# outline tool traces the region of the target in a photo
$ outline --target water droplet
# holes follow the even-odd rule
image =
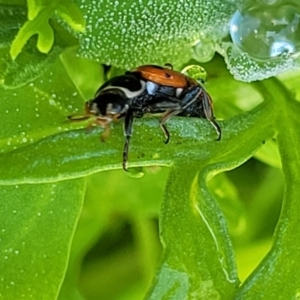
[[[183,73],[185,75],[194,79],[201,84],[202,84],[206,81],[207,73],[205,69],[199,65],[190,65],[186,67],[180,72]]]
[[[214,56],[215,52],[215,46],[213,42],[209,40],[203,39],[201,40],[199,40],[194,44],[193,49],[193,58],[198,61],[201,62],[207,62],[211,60]]]
[[[49,104],[53,106],[56,106],[56,102],[52,99],[49,99]]]
[[[128,172],[126,172],[126,175],[130,176],[128,177],[137,178],[142,178],[144,175],[143,168],[141,167],[134,167],[136,168],[132,168],[128,169]]]
[[[234,14],[230,22],[230,33],[233,43],[240,49],[253,58],[261,60],[269,60],[285,54],[294,55],[300,55],[300,8],[295,6],[282,4],[280,0],[266,0],[258,2],[255,4],[245,4],[238,10]]]

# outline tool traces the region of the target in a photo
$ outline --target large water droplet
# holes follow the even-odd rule
[[[298,56],[300,53],[300,8],[297,4],[291,5],[285,5],[279,0],[267,0],[263,1],[259,1],[249,4],[243,3],[243,7],[236,11],[230,22],[230,34],[233,42],[237,47],[250,56],[256,59],[263,60],[269,60],[285,54]]]
[[[193,58],[199,62],[207,62],[211,60],[214,57],[215,53],[215,46],[213,42],[205,39],[201,39],[194,44],[193,49]]]
[[[180,72],[187,76],[192,78],[199,82],[201,84],[205,82],[207,77],[207,73],[205,69],[202,67],[198,65],[189,65],[187,66]]]

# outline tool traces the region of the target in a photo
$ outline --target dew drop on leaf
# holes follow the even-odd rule
[[[193,58],[198,61],[201,62],[207,62],[211,60],[214,56],[215,52],[215,46],[213,42],[209,40],[200,40],[196,42],[193,47]]]
[[[290,4],[290,5],[278,0],[269,1],[259,2],[244,3],[234,14],[230,22],[230,33],[233,43],[240,49],[245,52],[250,56],[256,59],[263,60],[268,60],[279,57],[284,54],[295,55],[300,54],[300,7]]]
[[[192,78],[199,82],[201,84],[205,82],[207,77],[207,73],[205,69],[202,67],[198,65],[189,65],[180,72],[187,76]]]
[[[91,59],[118,67],[128,69],[150,62],[162,65],[170,60],[175,65],[182,65],[193,57],[193,51],[192,47],[195,39],[199,39],[202,32],[208,33],[219,32],[215,36],[219,36],[220,28],[226,27],[229,19],[237,6],[231,1],[211,0],[197,1],[175,1],[169,0],[161,1],[139,0],[117,2],[109,0],[94,1],[90,0],[80,1],[76,0],[86,20],[86,31],[79,34],[80,44],[79,55]],[[202,50],[195,48],[196,52],[207,51],[204,56],[211,55],[210,48],[205,46]],[[203,53],[199,53],[199,58],[203,61]]]
[[[127,170],[130,172],[126,172],[126,175],[130,176],[128,177],[137,178],[142,178],[144,175],[143,168],[141,167],[134,167],[136,168],[131,168]]]

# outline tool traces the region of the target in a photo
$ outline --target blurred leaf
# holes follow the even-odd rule
[[[203,160],[192,166],[186,163],[172,168],[162,209],[161,226],[161,236],[164,247],[163,263],[154,283],[153,290],[148,299],[215,299],[229,297],[239,285],[231,245],[222,214],[216,208],[216,204],[203,185],[206,175],[197,173]],[[181,172],[182,168],[189,172]],[[200,186],[197,184],[199,175]]]
[[[84,179],[74,180],[35,185],[0,186],[1,201],[0,206],[0,218],[1,222],[0,239],[1,248],[0,269],[0,294],[3,299],[11,300],[20,299],[56,299],[61,285],[64,278],[74,231],[82,207],[84,188]]]
[[[103,84],[105,80],[105,76],[103,67],[99,63],[76,56],[73,49],[65,52],[60,56],[62,64],[65,70],[76,87],[77,90],[84,100],[88,100],[93,98],[98,87]],[[80,105],[84,105],[81,102]],[[79,108],[82,109],[82,107]]]
[[[54,44],[54,31],[50,25],[49,20],[56,10],[57,10],[59,14],[74,30],[83,31],[85,26],[85,22],[77,6],[69,0],[54,1],[44,0],[28,0],[28,21],[24,23],[13,40],[10,50],[10,54],[13,60],[20,54],[27,41],[34,35],[38,35],[37,47],[40,52],[44,53],[48,53]]]
[[[132,281],[136,283],[136,278],[140,278],[136,286],[141,286],[139,293],[141,298],[153,275],[157,260],[158,250],[158,239],[156,235],[156,229],[150,221],[159,216],[160,201],[168,172],[168,168],[161,170],[158,174],[146,169],[144,178],[138,179],[130,178],[124,171],[101,172],[87,177],[87,191],[82,212],[80,217],[72,244],[69,266],[59,299],[80,299],[77,288],[79,276],[81,289],[84,295],[92,295],[91,285],[97,287],[95,294],[104,299],[108,299],[111,292],[111,287],[118,276],[123,283],[114,289],[114,295],[124,293],[127,288],[132,289]],[[83,259],[89,249],[108,228],[112,228],[112,222],[116,222],[122,216],[130,223],[133,229],[134,244],[132,246],[133,252],[120,246],[114,251],[110,250],[102,259],[86,263],[82,275],[80,276],[81,267]],[[135,255],[135,264],[127,260],[131,255]],[[127,270],[131,268],[130,274],[123,274],[122,270]],[[118,268],[115,267],[115,260],[118,260]],[[99,264],[99,269],[95,270],[95,264]],[[91,273],[95,275],[97,279],[91,278]],[[104,246],[108,247],[107,242]]]
[[[71,1],[70,0],[66,0],[60,1],[62,0],[58,1],[57,2],[57,11],[58,13],[65,22],[74,30],[80,32],[84,32],[85,30],[85,19],[84,19],[81,11],[78,6]],[[49,0],[43,0],[46,1],[51,5],[53,1]]]
[[[88,250],[97,240],[107,225],[109,215],[111,208],[103,203],[99,205],[99,195],[98,191],[92,188],[90,182],[90,178],[87,178],[86,182],[87,182],[86,190],[87,192],[85,196],[84,204],[72,243],[68,267],[64,281],[58,299],[64,300],[67,299],[69,300],[84,299],[78,290],[79,273],[80,273],[82,261],[84,256]]]
[[[264,238],[272,236],[278,219],[281,207],[284,184],[281,170],[267,165],[253,158],[252,158],[239,168],[238,168],[227,173],[229,177],[234,184],[239,193],[239,197],[245,207],[245,211],[247,220],[247,230],[245,233],[243,239],[241,236],[239,242],[245,243],[245,241],[250,241],[254,239]],[[265,221],[267,217],[268,222]]]
[[[282,210],[275,234],[272,248],[263,261],[244,284],[238,292],[236,299],[294,299],[298,298],[300,294],[299,288],[300,284],[298,271],[300,268],[298,256],[300,249],[300,239],[297,229],[299,222],[299,212],[298,205],[300,190],[299,182],[300,180],[300,164],[299,149],[300,145],[299,130],[299,122],[300,104],[293,100],[292,96],[279,81],[273,80],[269,80],[264,82],[264,92],[267,94],[272,92],[277,97],[273,99],[279,109],[279,113],[275,115],[275,121],[277,125],[278,133],[278,141],[285,181],[285,191]]]
[[[211,179],[208,183],[209,190],[211,191],[218,203],[226,219],[228,230],[231,237],[239,236],[245,233],[246,225],[245,211],[245,207],[240,198],[236,187],[230,180],[225,173],[221,173]]]
[[[261,240],[247,244],[247,246],[237,247],[235,252],[236,256],[236,260],[237,264],[239,277],[242,283],[244,282],[248,276],[252,273],[262,260],[269,251],[272,245],[272,239],[267,239],[265,240]]]
[[[26,20],[26,10],[24,7],[9,5],[0,5],[0,24],[1,28],[0,35],[0,84],[7,88],[16,88],[32,81],[48,69],[65,49],[76,46],[78,43],[76,39],[64,29],[54,21],[50,20],[50,25],[47,22],[47,26],[51,25],[52,30],[54,31],[55,37],[54,45],[48,55],[40,53],[36,48],[36,37],[30,38],[22,51],[15,60],[12,60],[9,53],[10,49],[10,45],[17,33],[19,28]],[[48,44],[48,39],[44,39]],[[23,44],[27,41],[27,37],[25,41]]]
[[[67,116],[75,111],[76,106],[82,106],[83,100],[79,95],[72,81],[67,74],[60,61],[56,61],[58,62],[38,80],[20,89],[12,90],[0,90],[1,98],[1,109],[0,114],[3,126],[0,135],[0,153],[8,152],[18,148],[22,148],[46,137],[52,134],[66,130]],[[26,178],[30,173],[33,165],[38,162],[35,158],[30,164]],[[14,168],[9,169],[17,171],[20,167],[17,162]],[[45,159],[44,153],[40,153]],[[53,172],[53,168],[51,168],[50,172]],[[51,152],[51,148],[47,150]]]
[[[265,145],[260,149],[259,149],[255,155],[256,158],[261,161],[271,166],[281,169],[281,161],[277,143],[273,138],[272,140],[266,141]]]
[[[269,122],[272,122],[272,107],[270,103],[261,106],[234,123],[239,125],[239,133],[229,139],[223,147],[216,145],[216,149],[212,146],[207,156],[200,153],[197,158],[189,156],[189,160],[175,159],[171,175],[168,182],[165,198],[162,209],[161,226],[162,241],[164,246],[164,259],[159,273],[154,284],[153,289],[149,299],[161,299],[165,298],[180,299],[186,298],[209,299],[223,298],[233,296],[239,284],[235,267],[233,251],[227,230],[224,218],[207,188],[206,182],[212,175],[238,166],[250,157],[261,144],[262,140],[267,139],[274,134]],[[242,123],[246,120],[248,116],[253,123],[244,132]],[[254,125],[255,120],[260,123],[259,128]],[[243,148],[239,147],[240,143],[248,146]],[[236,138],[240,139],[238,143],[233,141]],[[226,126],[228,134],[230,129]]]
[[[34,20],[25,22],[25,23],[18,32],[17,35],[13,41],[10,50],[10,55],[14,61],[30,37],[37,34],[38,36],[37,47],[40,52],[45,53],[49,52],[54,42],[54,34],[52,29],[48,22],[49,22],[49,19],[53,12],[51,8],[43,8]]]

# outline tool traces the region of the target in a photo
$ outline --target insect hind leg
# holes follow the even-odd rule
[[[203,108],[204,114],[207,120],[209,120],[212,125],[217,133],[218,135],[217,141],[221,140],[222,132],[221,134],[221,129],[219,125],[215,120],[214,113],[213,115],[213,110],[212,101],[209,95],[205,92],[203,94]]]
[[[198,86],[194,86],[189,88],[185,91],[183,93],[180,97],[181,103],[181,109],[184,110],[197,100],[203,89],[202,87]]]

